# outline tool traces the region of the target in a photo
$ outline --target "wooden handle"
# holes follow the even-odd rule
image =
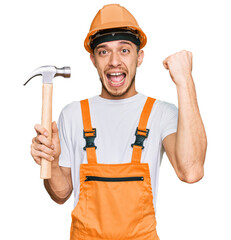
[[[48,137],[47,137],[50,141],[52,138],[52,130],[51,126],[52,122],[52,98],[53,88],[53,84],[43,84],[42,93],[42,126],[48,130]],[[47,179],[51,178],[51,162],[47,161],[47,160],[42,158],[41,161],[40,174],[40,178],[43,179]]]

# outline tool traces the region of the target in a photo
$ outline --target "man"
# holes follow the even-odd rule
[[[36,163],[40,164],[41,157],[52,162],[52,178],[44,181],[45,187],[53,200],[62,205],[70,196],[73,189],[75,198],[72,216],[71,239],[159,239],[155,228],[156,224],[155,215],[159,168],[163,153],[165,151],[179,179],[188,183],[198,182],[203,176],[204,172],[203,167],[205,158],[207,143],[205,131],[200,115],[197,103],[195,88],[192,76],[192,53],[184,50],[169,56],[163,62],[177,88],[179,113],[175,105],[162,101],[149,98],[135,90],[135,84],[136,68],[142,64],[144,55],[143,48],[146,43],[146,36],[143,32],[134,18],[126,9],[117,4],[110,4],[102,8],[94,18],[84,44],[86,49],[90,54],[90,58],[97,70],[102,84],[102,90],[101,94],[85,100],[72,102],[63,108],[58,121],[58,129],[55,122],[52,123],[52,132],[53,136],[51,142],[46,138],[47,134],[46,130],[39,124],[34,125],[38,135],[32,139],[31,153]],[[142,124],[143,130],[139,129]]]

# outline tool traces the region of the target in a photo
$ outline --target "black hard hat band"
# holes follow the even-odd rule
[[[112,29],[108,30],[105,30],[98,33],[93,36],[92,37],[90,45],[93,50],[94,50],[96,46],[104,42],[119,40],[127,40],[133,42],[135,45],[140,46],[140,40],[138,34],[136,34],[130,31],[123,29]]]

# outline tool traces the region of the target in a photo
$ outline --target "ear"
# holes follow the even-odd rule
[[[90,58],[94,66],[96,67],[95,58],[93,53],[90,53]]]
[[[139,50],[138,54],[137,63],[137,67],[138,67],[142,64],[144,56],[144,52],[141,48],[141,50]]]

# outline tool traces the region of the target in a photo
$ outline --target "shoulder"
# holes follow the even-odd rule
[[[165,122],[170,120],[171,119],[176,119],[178,116],[178,109],[174,103],[172,103],[165,101],[157,99],[156,100],[153,106],[152,112],[150,117],[154,119],[152,120],[159,122],[160,125],[165,124]]]
[[[158,100],[158,98],[155,102],[155,106],[158,110],[159,111],[164,112],[162,113],[167,112],[177,112],[178,110],[177,106],[173,103],[167,102],[168,101]]]
[[[78,100],[70,102],[70,103],[65,105],[62,109],[60,115],[62,115],[66,119],[70,119],[74,117],[75,118],[76,116],[80,116],[81,114],[81,103],[80,105],[81,100],[84,100],[88,98],[86,98],[84,99]],[[88,97],[89,102],[94,102],[94,97],[90,97],[89,99]]]
[[[167,113],[167,114],[173,112],[171,113],[176,114],[178,113],[178,109],[176,105],[173,103],[168,102],[151,96],[147,96],[144,94],[140,93],[140,99],[144,104],[148,97],[155,99],[154,106],[153,104],[151,115],[153,114],[156,115],[163,115]]]
[[[140,93],[141,98],[142,100],[146,100],[149,97],[155,99],[155,101],[154,106],[160,110],[172,109],[176,109],[177,108],[175,104],[173,103],[168,102],[163,100],[161,100],[152,96],[148,96],[144,94]]]
[[[177,122],[178,116],[178,109],[175,104],[165,101],[159,100],[157,102],[157,110],[159,118],[160,124],[160,128],[166,132],[162,135],[162,141],[164,137],[163,135],[165,134],[165,136],[171,131],[172,133],[172,129],[176,129]]]
[[[74,101],[66,105],[62,108],[61,113],[66,116],[70,116],[71,115],[75,112],[79,110],[80,106],[80,101]]]

